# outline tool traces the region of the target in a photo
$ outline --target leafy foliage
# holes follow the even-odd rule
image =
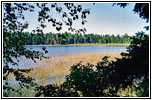
[[[28,73],[31,69],[14,69],[9,67],[9,65],[18,65],[19,60],[18,59],[19,57],[24,56],[28,59],[32,59],[35,63],[35,59],[39,59],[46,58],[48,57],[45,57],[43,52],[36,51],[32,50],[26,50],[28,49],[24,48],[25,42],[27,39],[26,35],[25,34],[17,33],[4,33],[3,36],[3,41],[4,39],[3,44],[3,80],[8,82],[8,78],[9,74],[13,74],[16,80],[17,81],[18,81],[21,87],[26,87],[28,86],[29,88],[29,85],[33,84],[33,79],[29,77],[24,76],[23,72],[24,73]],[[5,88],[3,89],[9,89],[9,86],[6,82],[4,85]],[[17,61],[14,61],[14,59],[17,59]],[[44,50],[45,52],[47,51],[45,50]],[[7,86],[8,86],[8,88],[6,88]]]
[[[148,89],[149,83],[148,79],[149,71],[149,37],[141,32],[142,33],[138,33],[136,37],[134,37],[132,42],[128,49],[128,53],[122,53],[122,58],[117,59],[116,61],[110,62],[106,59],[109,57],[104,57],[101,62],[98,62],[96,66],[96,70],[92,70],[94,69],[90,67],[94,66],[89,64],[88,65],[84,65],[78,64],[74,66],[72,66],[70,75],[66,77],[66,82],[69,82],[70,86],[76,90],[81,92],[82,94],[82,96],[120,96],[116,93],[122,88],[127,88],[128,86],[132,86],[136,81],[142,79],[140,78],[144,78],[139,85],[140,85],[140,89],[137,89],[136,87],[136,91],[141,92],[141,95],[138,94],[138,96],[148,96]],[[140,91],[144,91],[144,93],[142,92]]]
[[[20,69],[14,69],[9,67],[9,65],[18,65],[18,58],[22,56],[24,56],[28,59],[30,59],[36,62],[35,59],[39,59],[46,58],[43,52],[36,51],[32,50],[28,50],[24,47],[27,42],[28,38],[27,34],[23,34],[23,30],[28,28],[28,23],[25,18],[23,12],[27,11],[31,12],[35,11],[35,7],[37,7],[41,10],[38,13],[38,22],[40,22],[40,25],[34,30],[32,31],[35,32],[42,33],[42,29],[46,27],[45,22],[45,21],[52,22],[52,25],[57,29],[55,30],[60,31],[62,28],[62,24],[65,23],[68,27],[69,25],[69,30],[79,32],[84,32],[87,30],[85,29],[80,29],[78,30],[72,27],[73,20],[80,19],[81,17],[83,24],[84,24],[87,15],[90,14],[90,9],[83,9],[81,5],[76,6],[72,3],[67,3],[63,4],[68,8],[67,12],[63,12],[65,11],[55,3],[51,4],[51,7],[49,8],[47,3],[39,3],[35,4],[29,3],[3,3],[3,51],[3,80],[6,81],[3,85],[3,89],[7,91],[11,90],[16,91],[18,91],[9,86],[8,82],[8,76],[11,72],[15,77],[15,80],[18,81],[21,87],[26,87],[32,84],[33,84],[33,79],[29,77],[24,76],[23,72],[24,73],[28,72],[32,69],[24,69],[24,71]],[[51,15],[48,14],[51,8],[55,10],[60,15],[62,15],[61,19],[63,20],[63,22],[57,21],[56,22],[56,18],[52,18]],[[45,53],[48,51],[44,48],[42,48]],[[8,95],[4,93],[4,97]],[[13,59],[17,59],[17,63],[15,60]],[[62,19],[64,18],[66,18],[66,19]]]
[[[24,75],[24,73],[28,73],[31,69],[14,69],[9,67],[9,64],[16,65],[18,64],[12,59],[16,59],[21,56],[25,56],[25,57],[33,60],[35,59],[40,59],[44,57],[44,53],[37,51],[25,50],[24,46],[27,41],[26,34],[22,34],[23,30],[27,28],[28,24],[27,22],[23,23],[20,22],[19,19],[25,20],[23,13],[24,11],[28,11],[33,12],[35,7],[31,4],[25,3],[13,3],[15,4],[7,3],[2,4],[4,8],[3,27],[3,70],[3,81],[4,79],[3,88],[4,89],[3,96],[9,96],[9,91],[14,91],[20,93],[20,89],[24,87],[28,88],[36,86],[36,96],[67,96],[120,96],[119,93],[120,90],[130,88],[132,92],[135,92],[136,96],[149,96],[149,36],[142,33],[144,32],[139,33],[134,37],[132,42],[128,49],[128,53],[122,53],[122,58],[117,58],[116,61],[108,62],[108,57],[104,57],[101,62],[97,63],[97,65],[90,65],[92,64],[83,65],[79,63],[71,67],[71,73],[66,77],[66,81],[62,84],[60,86],[51,84],[44,86],[40,86],[34,83],[32,78]],[[60,7],[55,3],[50,6],[54,9],[64,18],[66,18],[66,22],[64,19],[63,21],[68,27],[69,25],[69,30],[74,31],[77,33],[86,31],[86,29],[75,30],[72,26],[73,20],[80,18],[82,19],[82,26],[86,21],[86,15],[90,14],[90,9],[84,9],[83,11],[81,5],[76,6],[72,3],[66,3],[64,4],[67,8],[69,12],[68,14],[62,10],[62,7]],[[34,32],[43,33],[41,28],[45,28],[45,21],[52,22],[52,24],[58,31],[61,30],[62,23],[51,17],[48,14],[50,11],[45,2],[41,4],[36,4],[41,10],[39,13],[38,21],[40,22],[40,26],[38,26]],[[138,13],[140,17],[149,21],[149,3],[136,3],[135,5],[134,12]],[[21,88],[17,89],[12,88],[8,83],[8,75],[13,72],[15,79],[19,84]],[[125,7],[128,4],[119,4],[121,7]],[[43,48],[42,49],[47,53],[47,49]],[[81,12],[81,17],[77,14]],[[62,36],[59,33],[58,37]],[[44,36],[41,34],[40,38]],[[125,95],[128,96],[133,96],[131,95]],[[150,27],[146,27],[147,29]]]
[[[39,97],[39,96],[48,97],[78,97],[79,96],[78,93],[72,90],[68,90],[70,89],[68,88],[63,85],[59,86],[54,84],[48,84],[50,85],[36,87],[36,95],[34,96]]]
[[[53,25],[56,29],[58,31],[62,30],[62,25],[64,24],[68,26],[69,28],[67,29],[73,32],[86,32],[86,29],[85,28],[79,29],[75,29],[77,28],[72,27],[74,21],[80,19],[81,19],[81,24],[83,25],[87,22],[86,19],[87,15],[91,14],[90,13],[90,9],[83,9],[81,5],[76,5],[72,3],[64,3],[65,8],[67,8],[67,11],[64,10],[62,6],[59,5],[61,4],[53,3],[52,2],[51,7],[50,9],[49,4],[45,3],[40,4],[38,3],[36,4],[39,9],[41,9],[41,11],[39,13],[38,21],[40,22],[40,26],[38,26],[36,31],[41,33],[43,31],[39,29],[41,28],[45,28],[46,27],[45,22],[47,21],[52,23],[52,27]],[[52,10],[55,10],[56,12],[62,20],[64,22],[59,21],[55,18],[51,17],[53,16],[49,14]],[[34,31],[35,33],[35,30]]]
[[[74,94],[77,94],[77,96],[90,97],[115,97],[120,96],[121,90],[131,89],[131,93],[135,92],[135,96],[149,96],[149,36],[144,34],[141,32],[142,33],[138,33],[136,37],[133,37],[133,40],[130,45],[127,53],[122,53],[122,58],[117,58],[116,61],[109,62],[107,56],[106,56],[101,60],[103,61],[98,62],[97,65],[93,65],[88,63],[87,65],[82,65],[81,62],[72,66],[70,72],[70,74],[66,76],[66,81],[62,84],[60,86],[46,85],[48,86],[38,87],[40,91],[37,91],[38,96],[42,95],[45,96],[70,96]],[[61,91],[63,91],[64,90],[68,90],[63,92],[66,93],[63,95]],[[69,93],[69,92],[66,91],[73,91],[68,95],[64,95]],[[125,95],[128,96],[132,96],[134,95],[128,94]],[[142,54],[146,55],[145,56],[144,59]],[[60,90],[61,87],[63,87],[63,90]],[[58,93],[60,94],[55,94]]]

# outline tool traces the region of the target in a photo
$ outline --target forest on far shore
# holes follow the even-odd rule
[[[52,33],[52,32],[44,34],[34,34],[27,32],[25,32],[21,34],[25,37],[27,37],[27,41],[25,45],[41,45],[39,44],[47,45],[51,45],[62,44],[60,45],[69,44],[78,44],[99,43],[103,44],[112,43],[130,43],[131,41],[131,36],[130,36],[126,34],[122,35],[123,36],[117,35],[118,36],[111,35],[105,34],[107,35],[90,34],[83,34],[79,33],[73,34],[67,32],[61,33]],[[12,37],[15,37],[19,34],[15,33],[17,34],[11,34]]]
[[[132,97],[137,97],[141,99],[151,98],[151,80],[150,82],[151,76],[151,63],[148,61],[151,61],[151,57],[149,55],[149,47],[151,46],[151,42],[149,42],[151,32],[149,22],[150,22],[149,15],[151,4],[152,3],[148,1],[132,3],[134,4],[133,12],[141,19],[145,20],[148,26],[142,25],[146,30],[145,32],[141,31],[136,32],[136,35],[131,37],[126,34],[123,36],[88,34],[84,34],[80,33],[82,32],[86,33],[85,28],[79,29],[73,27],[74,20],[79,20],[83,23],[81,25],[85,24],[87,16],[90,14],[90,10],[80,4],[70,3],[72,2],[60,4],[54,2],[50,3],[43,3],[43,2],[34,4],[29,2],[21,3],[23,2],[17,2],[7,2],[1,3],[2,7],[1,7],[3,14],[3,48],[2,53],[3,64],[1,77],[2,85],[2,90],[1,99],[10,99],[11,97],[15,97],[18,99],[22,97],[34,97],[38,98],[47,97],[72,97],[71,100],[74,97],[100,97],[114,97],[119,99],[122,97],[130,97],[126,99],[130,99]],[[47,52],[46,47],[42,47],[43,51],[26,48],[25,45],[52,44],[61,44],[94,43],[125,43],[129,42],[130,41],[129,45],[127,48],[127,52],[120,53],[121,57],[111,61],[108,56],[104,56],[100,61],[92,65],[86,57],[85,58],[89,63],[85,64],[81,61],[70,66],[68,75],[64,76],[65,81],[60,84],[51,83],[47,84],[44,81],[44,84],[40,84],[41,80],[37,82],[37,77],[32,77],[30,74],[36,67],[35,65],[31,66],[24,59],[18,60],[22,57],[24,57],[32,62],[37,63],[37,60],[47,59],[45,55]],[[40,34],[32,34],[28,32],[22,32],[29,27],[25,19],[25,11],[28,11],[29,13],[34,12],[38,15],[38,27],[32,32],[37,32]],[[55,64],[56,67],[51,70],[47,70],[52,67],[49,60],[56,60],[49,57],[52,59],[48,59],[48,64],[46,64],[51,67],[43,66],[43,62],[37,67],[41,68],[41,69],[35,71],[44,76],[46,75],[39,73],[40,72],[46,73],[43,69],[50,73],[55,72],[61,73],[61,64],[65,64],[63,61],[68,61],[68,59],[64,60],[57,60],[60,64]],[[51,33],[43,34],[42,31],[46,26],[46,21],[51,23],[56,30],[59,31],[63,28],[62,24],[64,24],[68,27],[68,31],[75,32],[75,34],[67,33]],[[63,18],[67,20],[61,22],[55,17],[51,17],[54,15],[50,12],[53,8],[55,13],[62,14],[61,19]],[[131,3],[127,2],[117,3],[111,2],[111,6],[114,5],[120,6],[122,8],[128,7]],[[19,64],[21,60],[27,64],[27,68],[25,67],[21,68]],[[53,77],[49,73],[47,79],[51,77],[53,81]],[[64,5],[68,9],[66,10],[62,9]],[[129,18],[131,15],[129,12],[128,14]],[[136,24],[135,28],[140,25]],[[102,2],[100,6],[104,6]],[[37,18],[28,16],[33,20],[32,18]],[[122,12],[121,14],[117,16],[121,16]],[[73,60],[74,58],[69,58]],[[98,6],[96,9],[98,10]],[[67,65],[65,65],[66,69]],[[16,66],[18,67],[11,67]]]

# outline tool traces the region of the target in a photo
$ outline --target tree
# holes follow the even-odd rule
[[[69,91],[73,91],[67,96],[72,96],[72,94],[76,94],[76,96],[85,96],[87,97],[92,96],[90,97],[96,96],[96,97],[100,96],[105,97],[103,96],[109,97],[110,96],[114,97],[121,96],[119,91],[127,89],[131,89],[131,94],[127,94],[124,96],[132,96],[133,92],[134,92],[136,97],[137,96],[145,97],[149,96],[149,36],[144,34],[144,32],[138,32],[137,35],[132,38],[132,41],[130,45],[127,50],[129,51],[126,53],[121,53],[122,58],[117,58],[116,61],[109,62],[107,57],[103,57],[102,61],[98,62],[96,66],[95,67],[96,69],[93,68],[94,65],[89,64],[85,65],[82,65],[81,62],[72,66],[70,72],[70,74],[66,76],[66,81],[60,86],[65,90],[64,93],[65,94],[69,93]],[[40,86],[38,89],[38,96],[45,95],[49,93],[51,94],[47,96],[51,96],[53,92],[49,92],[44,89],[40,89]],[[119,34],[117,37],[119,42],[120,40]],[[123,8],[125,4],[120,4]],[[61,92],[56,92],[60,94],[61,96]],[[147,17],[147,20],[149,20],[149,17]],[[144,7],[140,10],[145,9]],[[140,5],[144,5],[146,4],[142,4]],[[66,96],[68,95],[64,95],[62,96]],[[45,86],[48,87],[48,86],[49,85]],[[142,7],[144,6],[139,6]],[[144,11],[139,11],[142,12]],[[41,92],[39,91],[42,90]]]
[[[139,79],[143,82],[139,82],[137,88],[135,88],[139,96],[149,96],[149,67],[148,69],[149,62],[149,36],[142,33],[138,33],[136,37],[133,37],[133,41],[128,49],[128,53],[122,53],[122,58],[116,59],[116,61],[111,62],[107,61],[108,57],[104,57],[102,61],[97,63],[96,70],[93,70],[93,65],[89,64],[83,65],[80,63],[72,66],[70,75],[66,76],[66,81],[60,86],[53,85],[39,86],[36,87],[37,93],[36,97],[41,95],[46,96],[121,96],[116,93],[121,89],[119,88],[127,88],[127,86],[133,86],[137,79]],[[29,4],[15,4],[15,7],[12,7],[11,4],[4,4],[5,12],[4,16],[4,20],[3,39],[4,40],[3,44],[4,48],[3,53],[3,59],[4,63],[3,70],[3,79],[6,81],[3,86],[4,91],[7,90],[16,90],[8,86],[7,77],[10,73],[14,73],[16,80],[20,82],[21,87],[25,87],[29,88],[29,87],[34,85],[32,78],[23,76],[23,72],[28,72],[32,69],[15,69],[9,68],[8,63],[18,64],[12,60],[12,57],[19,58],[17,57],[24,56],[30,59],[34,60],[35,58],[40,59],[45,56],[42,52],[26,50],[24,47],[25,43],[27,40],[24,34],[21,34],[24,28],[27,28],[27,23],[21,25],[21,23],[15,24],[18,22],[15,14],[13,13],[17,6],[18,13],[22,15],[18,17],[24,19],[21,11],[28,10],[33,11],[33,6]],[[41,24],[41,27],[45,27],[43,21],[48,20],[46,12],[49,12],[49,9],[46,8],[46,4],[40,4],[42,5],[36,4],[43,11],[39,13],[39,20]],[[139,15],[142,11],[144,13],[140,17],[148,15],[144,12],[146,8],[147,10],[147,6],[142,6],[146,4],[142,4],[135,9],[139,9]],[[55,25],[60,25],[55,28],[58,30],[62,29],[59,26],[62,24],[56,22],[54,19],[50,20]],[[51,6],[56,8],[57,12],[61,12],[61,8],[60,8],[55,4]],[[73,6],[73,4],[65,4],[68,9],[74,13],[74,10],[72,11],[71,10],[70,6]],[[74,42],[79,43],[77,38],[80,35],[76,34],[76,39],[74,37]],[[90,36],[88,34],[85,39],[90,43]],[[53,35],[55,38],[55,43],[57,43],[58,35]],[[69,24],[66,25],[71,25],[71,21],[69,18]],[[3,96],[8,96],[5,91]],[[106,43],[109,39],[104,38]],[[149,16],[144,18],[149,20]],[[18,34],[14,36],[13,32]],[[41,32],[38,28],[36,31]],[[71,17],[74,14],[70,13]],[[42,49],[46,52],[45,48]],[[126,5],[125,3],[121,5]],[[119,40],[121,38],[118,36]],[[82,16],[85,17],[85,14]],[[148,8],[149,10],[149,3]],[[142,9],[139,8],[143,7]],[[144,79],[141,78],[144,77]],[[80,5],[78,8],[79,9]]]
[[[46,27],[45,23],[46,21],[51,22],[54,27],[55,27],[57,31],[61,31],[63,23],[67,25],[68,26],[70,31],[83,32],[87,31],[84,27],[84,29],[77,29],[72,27],[73,21],[79,19],[81,19],[82,25],[84,25],[86,21],[86,17],[90,14],[90,10],[88,9],[83,9],[81,5],[77,5],[77,6],[72,3],[64,3],[64,5],[67,9],[66,13],[57,3],[53,3],[51,4],[51,8],[53,9],[61,16],[62,22],[56,20],[56,18],[52,18],[50,14],[49,15],[50,9],[49,4],[45,3],[38,3],[34,4],[30,3],[3,3],[3,52],[3,80],[6,81],[3,85],[3,89],[6,90],[6,92],[4,92],[4,96],[8,96],[7,93],[6,93],[8,89],[8,92],[10,89],[14,90],[16,90],[9,86],[7,81],[8,79],[8,74],[13,73],[15,77],[16,81],[18,81],[21,87],[29,87],[29,84],[33,86],[32,78],[28,77],[26,77],[22,74],[25,72],[28,72],[32,69],[17,69],[9,68],[9,64],[15,65],[19,65],[13,59],[13,58],[17,59],[21,56],[25,56],[28,59],[32,59],[35,63],[35,59],[39,59],[46,58],[44,55],[44,52],[47,53],[47,52],[46,48],[41,48],[45,51],[41,52],[32,50],[28,50],[24,47],[27,42],[28,38],[23,34],[23,30],[28,28],[28,23],[24,20],[26,20],[24,16],[23,12],[27,11],[31,12],[35,11],[36,6],[37,7],[41,10],[38,13],[38,22],[41,24],[32,32],[38,32],[41,36],[43,32],[43,30],[42,29]],[[40,40],[38,44],[44,43],[43,42],[41,38],[41,37],[38,39],[35,34],[34,37],[31,39],[30,44],[35,44],[35,40],[39,40]],[[12,36],[15,34],[17,36]],[[56,42],[55,40],[54,45]]]
[[[82,65],[81,62],[72,66],[70,71],[71,71],[69,75],[66,76],[66,81],[62,84],[67,88],[69,88],[69,91],[75,91],[78,93],[80,93],[79,96],[90,97],[105,97],[110,96],[115,97],[120,96],[119,91],[122,89],[131,89],[131,94],[126,94],[126,96],[132,96],[132,93],[135,92],[135,96],[149,96],[149,77],[148,79],[149,73],[149,37],[141,32],[136,34],[138,35],[134,37],[132,42],[128,49],[128,53],[122,53],[122,58],[117,58],[116,61],[111,61],[113,62],[108,61],[108,57],[105,56],[102,60],[103,61],[98,62],[97,65],[92,65],[88,63],[87,65]],[[95,68],[92,67],[96,66],[95,67]]]

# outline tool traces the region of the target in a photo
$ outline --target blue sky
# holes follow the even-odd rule
[[[112,6],[112,3],[97,3],[94,5],[91,3],[81,3],[82,7],[85,8],[91,8],[91,14],[87,17],[87,21],[89,21],[83,26],[81,25],[79,21],[74,22],[74,27],[79,28],[85,27],[87,30],[86,35],[87,33],[102,34],[112,34],[116,35],[118,34],[123,35],[126,33],[129,35],[135,35],[136,32],[141,31],[145,31],[145,29],[143,28],[145,25],[149,25],[149,23],[146,23],[146,21],[140,18],[138,14],[136,14],[132,11],[134,6],[134,3],[132,3],[126,7],[124,8],[117,6]],[[37,14],[38,9],[33,13],[26,12],[25,15],[26,18],[29,24],[29,28],[26,30],[24,31],[30,31],[36,28],[38,25],[37,19],[38,13]],[[53,28],[51,23],[45,23],[47,24],[47,28],[43,29],[44,33],[51,32],[56,33],[59,31],[56,31],[54,27]],[[61,20],[58,15],[54,11],[53,13],[53,17],[58,18],[56,19]],[[66,26],[64,24],[62,32],[61,30],[60,32],[62,33],[66,31],[68,31]],[[61,4],[60,4],[61,6],[63,5]],[[63,9],[64,11],[64,8]]]

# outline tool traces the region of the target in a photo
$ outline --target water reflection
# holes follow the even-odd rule
[[[78,54],[89,53],[109,53],[122,52],[126,52],[126,47],[124,46],[46,46],[46,48],[48,51],[48,53],[44,56],[49,56],[64,55]],[[22,68],[21,67],[23,68],[28,67],[32,67],[37,65],[42,66],[47,66],[39,61],[41,60],[36,60],[36,63],[34,63],[31,59],[27,59],[24,57],[20,57],[19,60],[19,64],[18,66],[14,66],[10,65],[10,67],[18,68],[18,67]],[[42,46],[28,46],[25,48],[39,51],[42,51]]]
[[[46,46],[46,48],[48,51],[47,55],[46,53],[47,56],[56,55],[63,55],[70,54],[85,53],[105,53],[120,52],[125,52],[126,50],[126,46]],[[42,51],[42,46],[35,46],[29,47],[30,46],[26,47],[28,49],[33,48],[33,50],[37,50]]]

